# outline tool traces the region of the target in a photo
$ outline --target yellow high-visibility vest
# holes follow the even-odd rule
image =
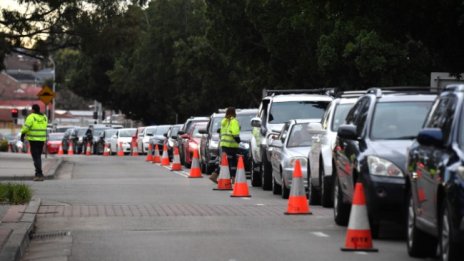
[[[240,132],[240,127],[239,123],[237,119],[232,117],[230,120],[226,118],[225,118],[221,121],[221,125],[220,138],[221,136],[220,145],[222,147],[235,148],[239,148],[239,144],[235,141],[234,137],[239,136]]]
[[[26,135],[26,139],[30,141],[44,141],[46,140],[47,130],[48,120],[46,116],[42,114],[32,113],[26,118],[26,120],[21,130],[21,133]]]

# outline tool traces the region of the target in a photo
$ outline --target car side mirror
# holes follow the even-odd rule
[[[340,137],[345,139],[356,140],[358,139],[358,137],[355,125],[348,124],[344,124],[340,126],[337,132],[337,135]]]
[[[207,130],[205,129],[199,129],[198,133],[199,132],[201,134],[208,134]]]
[[[251,126],[253,127],[257,127],[257,128],[261,127],[262,123],[261,119],[259,117],[255,117],[251,119]]]
[[[178,131],[177,135],[182,135],[186,133],[183,131]]]
[[[437,128],[426,128],[424,129],[423,129],[418,133],[417,140],[421,145],[428,146],[443,146],[444,140],[443,133],[441,129]]]
[[[276,147],[282,147],[282,141],[279,139],[274,139],[273,141],[272,139],[271,146]]]
[[[163,133],[163,135],[166,139],[168,137],[167,133]]]
[[[171,138],[173,139],[177,139],[179,137],[176,135],[172,135]]]

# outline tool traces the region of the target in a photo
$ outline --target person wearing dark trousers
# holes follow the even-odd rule
[[[220,149],[221,153],[225,153],[227,155],[231,177],[233,183],[235,177],[237,164],[237,154],[241,151],[239,150],[240,136],[240,125],[236,117],[236,111],[234,107],[230,107],[226,109],[225,118],[221,120],[220,135]],[[220,165],[217,170],[211,174],[210,178],[213,182],[217,183],[217,179],[219,174]]]
[[[30,145],[32,158],[34,163],[35,170],[35,174],[34,181],[44,181],[44,176],[42,170],[42,162],[41,157],[45,141],[46,141],[48,120],[46,116],[40,112],[40,107],[35,103],[32,107],[32,113],[28,115],[23,126],[21,130],[21,140],[23,143],[25,138],[27,139]]]

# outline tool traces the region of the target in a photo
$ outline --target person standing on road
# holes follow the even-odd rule
[[[84,141],[82,146],[83,146],[82,150],[85,154],[87,151],[87,145],[89,145],[89,142],[91,147],[93,143],[93,126],[91,125],[90,124],[87,130],[86,129],[85,137]]]
[[[21,141],[24,142],[25,136],[30,144],[32,158],[34,163],[35,170],[35,174],[34,181],[44,181],[44,176],[42,170],[42,164],[41,157],[43,150],[44,144],[46,140],[48,120],[46,116],[40,112],[40,107],[35,103],[32,107],[32,113],[28,115],[22,128],[21,129]]]
[[[221,122],[220,133],[220,144],[221,154],[226,153],[228,160],[231,178],[234,180],[236,172],[237,158],[237,154],[239,153],[240,133],[240,125],[236,117],[236,111],[234,107],[228,107],[226,111],[224,119],[223,118]],[[211,174],[210,178],[213,182],[217,183],[217,179],[219,174],[220,165],[219,163],[217,170]]]

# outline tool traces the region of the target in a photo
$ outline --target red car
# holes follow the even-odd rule
[[[200,143],[202,135],[199,132],[200,129],[206,129],[207,123],[208,122],[201,122],[197,123],[194,123],[188,131],[187,133],[181,135],[182,140],[184,144],[183,144],[182,148],[184,148],[184,150],[189,150],[182,153],[185,157],[185,164],[183,164],[187,167],[190,167],[192,162],[193,155],[193,151],[195,150],[199,151]]]
[[[64,134],[65,133],[51,133],[48,135],[47,144],[47,150],[49,154],[54,154],[58,153]]]

